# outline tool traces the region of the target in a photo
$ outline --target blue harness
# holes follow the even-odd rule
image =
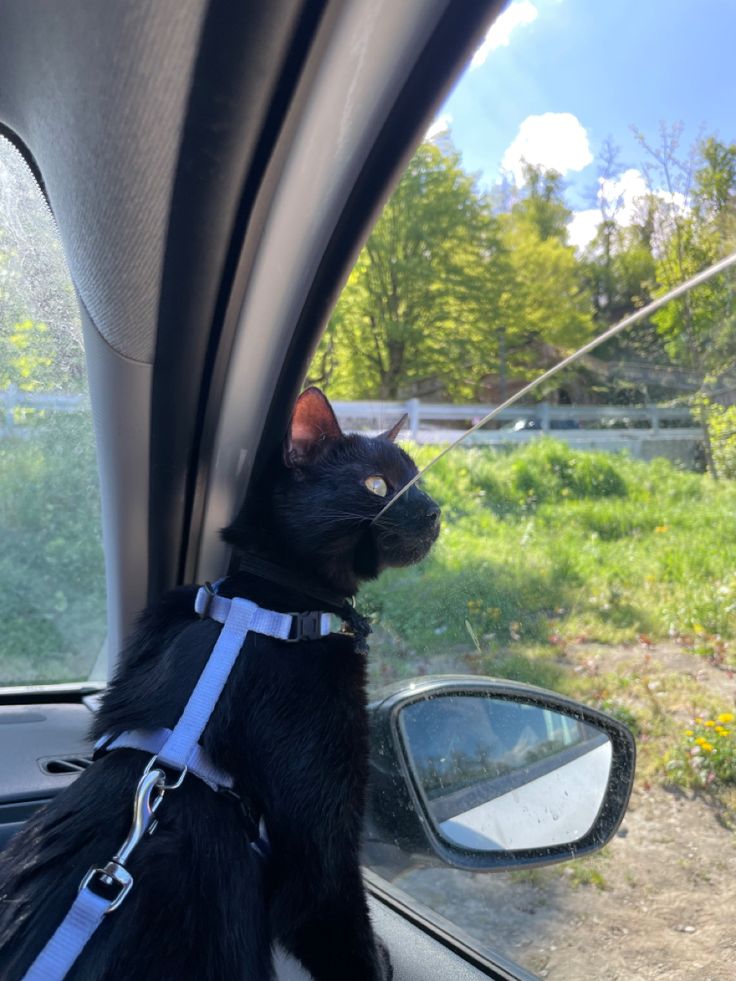
[[[133,886],[134,879],[126,867],[127,860],[145,835],[154,833],[156,826],[155,814],[167,793],[180,787],[187,773],[192,773],[215,791],[231,790],[233,779],[214,765],[199,742],[249,631],[289,642],[325,637],[331,630],[331,614],[318,611],[302,613],[280,613],[260,608],[254,602],[238,597],[229,599],[219,596],[209,584],[199,589],[195,603],[195,612],[224,624],[219,637],[183,711],[174,729],[131,730],[113,738],[103,737],[98,749],[134,748],[153,753],[135,791],[132,825],[127,837],[113,858],[104,867],[92,867],[83,878],[76,898],[63,920],[24,976],[23,981],[62,981],[106,915],[119,907]],[[261,855],[267,854],[267,839],[262,821],[259,840],[251,843]],[[163,768],[176,774],[173,781]]]

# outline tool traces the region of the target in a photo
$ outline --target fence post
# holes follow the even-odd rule
[[[547,433],[550,431],[550,408],[549,403],[545,402],[540,403],[541,417],[541,426],[542,432]]]
[[[414,442],[418,442],[420,419],[420,401],[416,398],[412,398],[407,401],[406,406],[409,418],[409,426],[411,437]]]
[[[650,412],[650,422],[652,433],[659,433],[659,417],[657,407],[653,405]]]

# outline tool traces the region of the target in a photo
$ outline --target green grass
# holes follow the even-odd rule
[[[624,455],[576,452],[553,440],[540,440],[508,453],[480,447],[448,454],[425,478],[425,486],[443,507],[443,531],[431,556],[419,567],[388,572],[361,592],[361,606],[376,614],[378,625],[372,648],[374,684],[423,673],[465,672],[505,677],[557,690],[603,709],[627,724],[638,739],[640,784],[656,781],[692,786],[691,772],[684,765],[683,731],[693,716],[726,711],[721,698],[688,675],[676,672],[647,654],[652,644],[663,641],[727,667],[736,664],[736,482],[685,472],[663,460],[643,464]],[[725,792],[728,808],[736,809],[731,780],[724,770],[706,789]],[[418,447],[412,452],[421,466],[436,448]],[[620,654],[615,665],[609,663],[615,648]]]
[[[540,440],[505,455],[486,449],[459,450],[443,459],[425,478],[426,489],[443,505],[443,532],[431,557],[419,568],[392,571],[364,590],[362,603],[378,614],[399,646],[426,656],[469,641],[466,619],[483,647],[489,651],[510,645],[578,637],[605,643],[634,641],[640,636],[689,638],[706,653],[726,643],[736,637],[736,484],[682,471],[662,460],[641,464],[622,455],[576,452],[553,440]],[[429,455],[425,447],[414,451],[420,463]]]

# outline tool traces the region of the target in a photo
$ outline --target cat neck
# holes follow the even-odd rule
[[[297,595],[307,601],[313,606],[317,605],[329,612],[337,612],[344,608],[346,604],[352,604],[352,596],[333,590],[325,583],[313,577],[304,575],[301,571],[286,568],[253,552],[241,552],[238,557],[237,570],[236,574],[244,575],[249,578],[254,577],[276,587],[287,590],[290,595]]]

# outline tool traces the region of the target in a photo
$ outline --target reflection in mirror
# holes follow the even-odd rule
[[[435,830],[452,844],[479,851],[520,850],[573,843],[585,836],[593,826],[605,796],[611,769],[612,750],[610,738],[601,730],[553,710],[515,700],[467,695],[450,695],[411,703],[400,710],[399,725],[412,774]]]

